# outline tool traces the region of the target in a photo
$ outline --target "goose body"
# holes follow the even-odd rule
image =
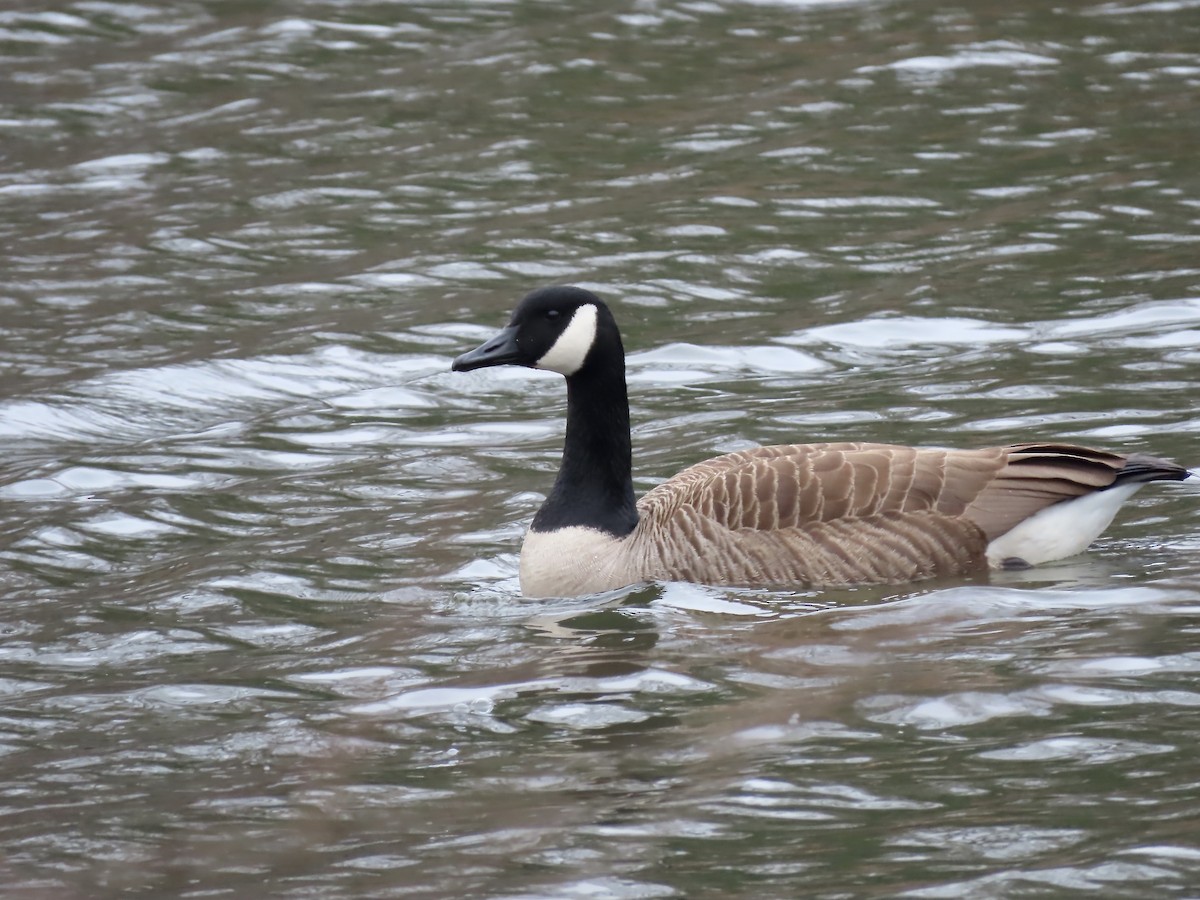
[[[678,580],[723,586],[820,587],[906,582],[941,575],[961,575],[986,569],[1035,565],[1080,553],[1108,526],[1121,504],[1148,481],[1183,480],[1191,473],[1172,462],[1137,454],[1129,456],[1068,444],[1036,443],[968,450],[922,448],[870,443],[805,444],[759,447],[696,463],[634,501],[624,351],[612,312],[595,295],[580,288],[557,286],[532,292],[517,306],[507,329],[454,362],[456,372],[505,364],[547,369],[567,376],[568,408],[563,460],[556,481],[525,537],[520,562],[521,590],[527,597],[577,596],[650,580]]]

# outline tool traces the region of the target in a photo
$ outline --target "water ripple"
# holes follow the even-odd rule
[[[1190,0],[981,11],[865,1],[662,2],[612,10],[552,4],[166,4],[33,1],[0,13],[3,395],[0,399],[0,655],[3,881],[9,892],[62,897],[188,893],[532,897],[1175,895],[1200,879],[1200,860],[1184,827],[1195,805],[1199,511],[1188,486],[1142,493],[1092,553],[1051,567],[948,584],[783,593],[650,584],[578,600],[529,602],[518,596],[518,543],[559,462],[565,400],[560,378],[529,371],[448,372],[449,360],[501,327],[515,298],[545,281],[582,282],[613,302],[629,349],[637,489],[722,450],[805,439],[943,444],[1072,438],[1193,460],[1200,322],[1196,297],[1193,98],[1200,66]]]

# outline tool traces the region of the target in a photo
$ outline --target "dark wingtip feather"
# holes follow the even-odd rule
[[[1159,481],[1182,481],[1194,475],[1191,471],[1171,461],[1142,454],[1135,454],[1129,457],[1114,481],[1113,485]]]

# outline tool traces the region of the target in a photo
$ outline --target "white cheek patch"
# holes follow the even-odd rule
[[[558,372],[566,376],[572,375],[581,368],[595,339],[597,328],[597,308],[594,304],[586,303],[576,309],[568,325],[552,346],[535,364],[536,368]]]

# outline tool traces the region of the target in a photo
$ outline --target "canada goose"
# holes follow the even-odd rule
[[[723,586],[821,587],[900,582],[994,568],[1026,567],[1082,552],[1108,526],[1120,505],[1148,481],[1187,479],[1189,471],[1171,462],[1138,454],[1127,456],[1074,445],[1031,443],[972,450],[931,449],[868,443],[830,443],[759,447],[696,463],[635,501],[632,481],[630,424],[622,340],[611,311],[596,295],[579,287],[551,286],[528,293],[499,334],[452,362],[454,372],[506,364],[551,370],[566,376],[568,404],[564,451],[557,479],[526,534],[520,557],[520,588],[527,597],[578,596],[651,580],[679,580]]]

